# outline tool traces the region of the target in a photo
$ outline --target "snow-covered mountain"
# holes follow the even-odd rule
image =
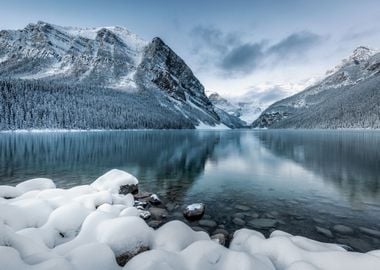
[[[80,28],[59,26],[43,22],[33,23],[20,30],[6,30],[0,31],[0,77],[4,79],[12,79],[35,80],[52,83],[52,85],[63,84],[78,85],[82,90],[84,86],[98,87],[124,92],[123,99],[130,96],[144,95],[145,99],[149,96],[149,105],[154,104],[156,114],[176,116],[183,124],[165,126],[169,128],[187,127],[226,125],[230,127],[238,127],[233,116],[225,118],[222,123],[212,104],[205,94],[203,85],[198,80],[184,61],[159,38],[155,38],[150,42],[146,42],[123,27]],[[144,117],[150,120],[142,120],[155,122],[154,115]],[[137,102],[134,100],[133,104],[124,104],[125,107],[132,106]],[[148,123],[142,127],[150,127]],[[89,128],[96,128],[92,124]],[[122,127],[128,128],[128,124]]]
[[[249,98],[249,94],[237,97],[225,98],[218,94],[219,93],[214,92],[209,95],[209,99],[213,105],[217,108],[226,112],[229,114],[239,118],[247,124],[249,124],[256,120],[262,111],[263,104],[259,104],[259,102],[253,98]]]
[[[257,120],[253,122],[252,127],[259,127],[282,128],[380,128],[380,52],[361,46],[354,50],[353,54],[342,61],[342,63],[326,73],[326,77],[314,85],[297,94],[277,102],[264,111]]]

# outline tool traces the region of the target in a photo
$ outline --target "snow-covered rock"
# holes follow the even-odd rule
[[[99,177],[96,181],[91,184],[91,186],[99,191],[109,191],[112,193],[122,193],[120,194],[136,193],[138,190],[137,186],[138,182],[137,178],[130,174],[124,171],[114,169]]]
[[[339,245],[323,243],[275,230],[267,240],[260,232],[244,229],[236,231],[228,249],[211,239],[206,232],[196,232],[183,222],[177,221],[170,221],[156,230],[149,227],[139,215],[141,211],[134,207],[132,194],[123,195],[117,194],[120,185],[137,181],[125,172],[112,170],[96,184],[80,186],[69,189],[36,189],[24,193],[16,187],[17,193],[9,187],[1,189],[10,192],[16,197],[0,200],[0,269],[13,270],[48,270],[52,269],[75,270],[101,270],[105,269],[118,270],[124,269],[131,270],[248,270],[252,269],[269,270],[333,270],[380,269],[380,249],[365,253],[348,252]],[[191,210],[203,208],[200,204],[190,205]],[[21,188],[30,185],[30,180],[26,185],[20,184]],[[32,185],[33,189],[42,185]]]

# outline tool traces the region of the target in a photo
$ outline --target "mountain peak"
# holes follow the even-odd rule
[[[349,59],[357,63],[364,62],[362,61],[367,61],[370,57],[376,53],[377,52],[373,49],[369,48],[365,46],[358,46],[353,52]]]

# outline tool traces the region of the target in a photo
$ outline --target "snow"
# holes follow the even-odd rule
[[[196,129],[201,130],[224,130],[231,129],[229,128],[223,124],[218,124],[214,126],[209,125],[200,121],[199,125],[196,126]]]
[[[0,186],[0,192],[5,199],[0,200],[0,269],[15,270],[59,269],[68,270],[96,270],[104,269],[119,270],[123,269],[130,270],[225,270],[229,269],[240,270],[256,269],[265,270],[327,270],[380,269],[380,249],[365,253],[349,252],[339,245],[319,242],[304,237],[296,236],[280,231],[274,231],[267,239],[259,232],[246,229],[236,230],[229,249],[210,239],[207,233],[194,231],[185,223],[178,221],[171,221],[154,231],[138,216],[143,212],[134,207],[134,197],[130,194],[124,195],[118,194],[119,185],[139,183],[136,178],[125,172],[118,170],[111,170],[90,185],[83,185],[68,189],[56,188],[51,180],[42,178],[26,181],[14,187]],[[148,250],[135,256],[123,267],[119,266],[115,258],[121,255],[138,253],[142,250]],[[195,209],[201,205],[194,204],[190,206]]]
[[[119,191],[121,186],[130,185],[136,185],[138,184],[138,180],[132,175],[126,172],[120,170],[114,169],[113,169],[97,179],[96,181],[91,184],[92,187],[100,191],[102,190],[106,190],[117,194]]]

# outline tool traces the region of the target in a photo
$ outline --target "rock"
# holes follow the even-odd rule
[[[250,212],[248,213],[244,213],[245,215],[246,216],[254,218],[254,219],[259,218],[259,214],[254,212]]]
[[[237,218],[241,219],[245,218],[245,214],[243,213],[236,213],[232,216],[235,218]]]
[[[371,236],[378,237],[380,237],[380,231],[379,231],[372,229],[364,227],[359,227],[359,230],[362,232]]]
[[[177,207],[178,209],[178,204],[170,202],[171,203],[167,203],[166,206],[166,207],[168,211],[172,211],[176,209]]]
[[[135,208],[136,207],[140,207],[145,208],[147,206],[147,202],[145,201],[140,201],[136,200],[134,203]]]
[[[357,251],[364,252],[366,252],[372,249],[372,247],[368,242],[363,239],[353,238],[338,238],[336,241],[345,245],[348,245],[348,247],[343,247],[347,250],[352,251],[353,249]]]
[[[333,226],[333,230],[341,234],[352,234],[354,232],[353,229],[347,226],[338,224]]]
[[[116,257],[116,262],[117,260],[118,265],[122,267],[126,265],[127,262],[135,256],[141,253],[149,250],[149,247],[145,246],[142,246],[137,249],[133,251],[129,251],[122,254]],[[94,254],[95,256],[97,255],[95,254]]]
[[[219,228],[217,229],[213,232],[213,235],[218,234],[223,234],[227,239],[229,235],[229,232],[228,231],[224,229]]]
[[[237,218],[237,217],[233,219],[232,222],[237,225],[240,226],[244,226],[245,225],[245,221],[243,219],[239,218]]]
[[[208,233],[208,231],[204,228],[197,226],[192,226],[194,227],[190,227],[195,231],[202,231]]]
[[[147,192],[143,191],[145,192],[140,192],[136,194],[134,194],[134,198],[137,200],[138,200],[150,197],[151,195],[151,193]]]
[[[156,229],[162,225],[163,223],[163,221],[161,220],[152,220],[147,223],[148,225],[149,226],[155,229]]]
[[[129,184],[131,185],[126,185],[120,186],[119,194],[125,194],[123,195],[131,193],[132,194],[137,194],[138,192],[138,185],[136,184]]]
[[[235,208],[242,211],[247,211],[251,209],[247,206],[241,205],[235,205]]]
[[[317,226],[315,226],[317,232],[327,237],[332,238],[333,238],[333,234],[332,233],[329,229]]]
[[[258,219],[254,219],[248,222],[248,226],[249,225],[255,228],[260,229],[265,229],[275,227],[278,223],[278,221],[274,219],[260,218]]]
[[[319,223],[325,223],[325,221],[321,219],[317,218],[312,218],[314,222]]]
[[[183,213],[183,214],[187,219],[192,220],[197,220],[201,219],[204,214],[205,210],[205,205],[202,203],[193,203],[195,204],[188,205],[185,209]]]
[[[139,216],[145,220],[149,219],[151,217],[151,213],[148,211],[141,211],[139,215]]]
[[[154,219],[160,219],[165,218],[169,215],[168,214],[167,210],[166,210],[162,208],[155,207],[151,207],[149,210],[149,211]]]
[[[212,228],[217,226],[217,223],[215,221],[211,220],[200,220],[199,223],[200,226],[209,227],[211,227]]]
[[[149,202],[153,205],[158,205],[162,203],[158,196],[156,194],[152,194],[149,198]]]
[[[226,243],[226,238],[224,234],[218,233],[220,234],[215,234],[211,236],[211,239],[224,246]]]

